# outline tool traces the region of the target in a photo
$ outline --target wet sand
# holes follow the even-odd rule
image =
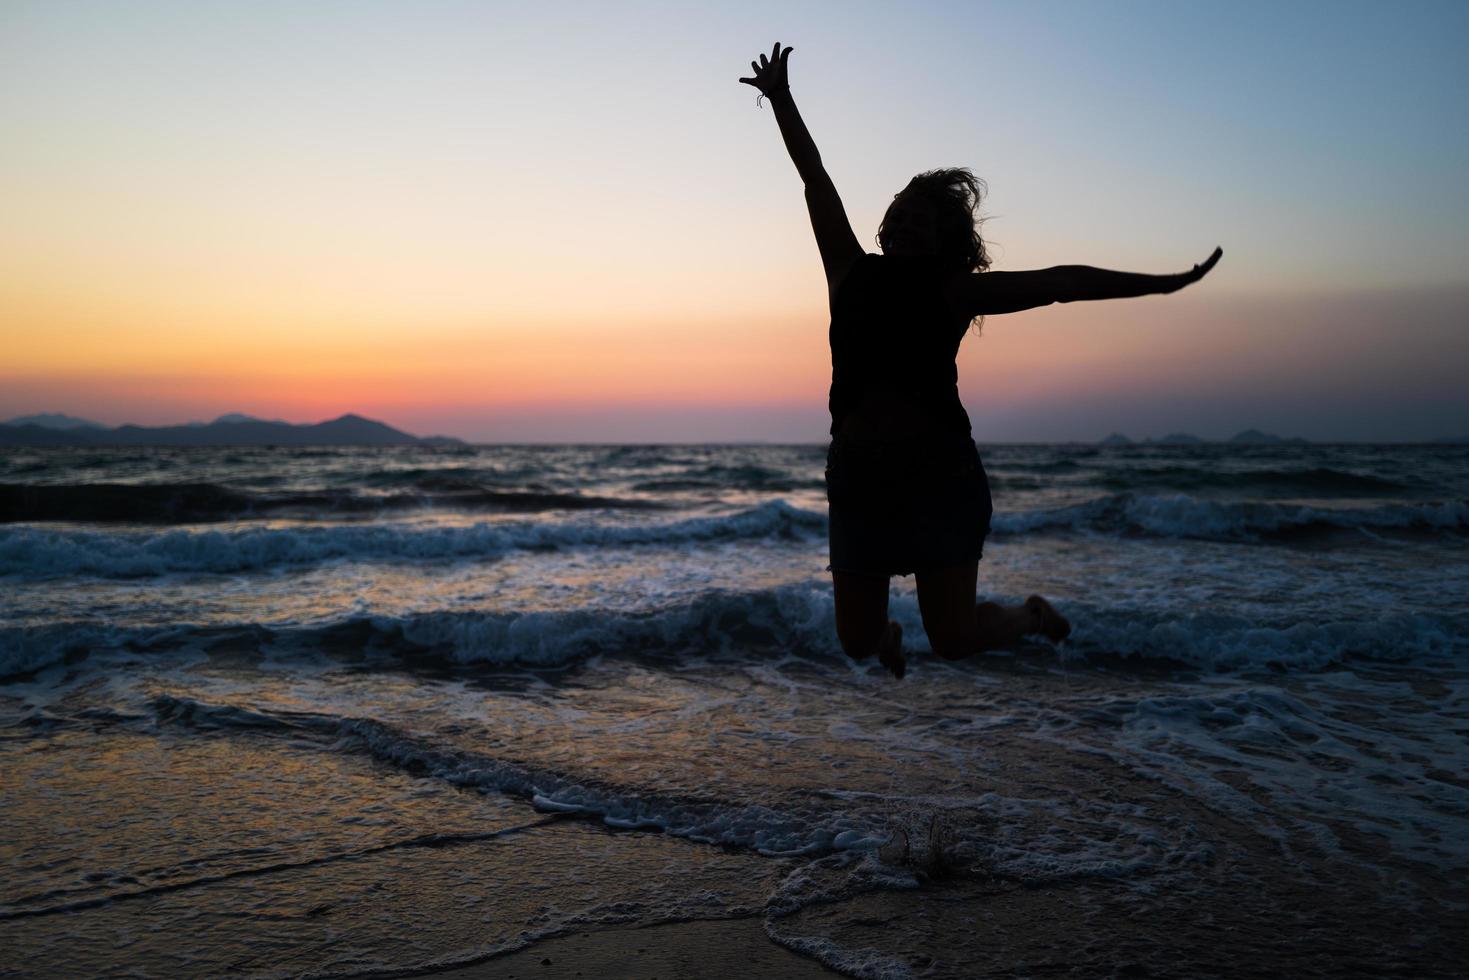
[[[881,765],[901,773],[908,810],[892,809],[890,825],[912,835],[912,846],[778,855],[647,829],[609,827],[598,813],[545,812],[525,792],[480,791],[495,723],[519,717],[491,711],[459,732],[463,754],[420,752],[413,733],[343,726],[297,708],[306,682],[291,678],[269,714],[255,708],[275,681],[222,654],[184,674],[159,675],[133,714],[96,706],[94,685],[85,682],[0,740],[0,933],[6,946],[0,976],[546,977],[904,977],[1454,977],[1469,958],[1464,876],[1427,851],[1454,839],[1389,838],[1343,812],[1324,833],[1238,770],[1220,773],[1238,796],[1206,796],[1176,774],[1185,757],[1175,743],[1162,769],[1141,769],[1100,726],[1040,740],[1013,723],[970,736],[983,750],[968,766],[927,765],[895,743],[841,739],[846,770],[814,771],[823,758],[809,747],[772,756],[760,777],[798,793],[821,777],[827,799],[858,799]],[[1032,669],[1019,660],[1010,671],[966,678],[972,710],[1032,716],[1068,703],[1103,711],[1168,694],[1172,680]],[[720,774],[698,770],[699,760],[759,765],[765,742],[700,755],[664,733],[651,745],[567,742],[582,772],[628,770],[668,752],[657,768],[685,776],[689,793],[706,792]],[[943,688],[931,668],[923,683],[884,689],[875,728],[911,697],[918,712]],[[831,710],[845,690],[831,672],[790,668]],[[330,678],[334,698],[355,680],[379,691],[423,679],[371,674]],[[217,689],[208,703],[167,693],[209,670]],[[947,824],[961,834],[939,835],[941,862],[930,862],[924,835]],[[506,738],[520,753],[542,743]],[[859,719],[864,701],[836,713]],[[670,680],[652,678],[667,699]]]
[[[487,980],[491,978],[549,980],[616,977],[649,980],[721,980],[744,977],[762,977],[777,980],[814,980],[841,976],[813,961],[788,951],[769,940],[758,917],[733,920],[711,920],[576,933],[542,941],[531,948],[497,957],[476,965],[448,970],[433,975],[456,980]]]

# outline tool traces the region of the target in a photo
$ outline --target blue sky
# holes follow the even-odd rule
[[[826,380],[824,290],[799,191],[770,115],[736,79],[775,38],[794,46],[791,83],[864,243],[892,193],[920,169],[967,164],[990,183],[987,229],[1000,270],[1073,263],[1158,272],[1187,268],[1219,243],[1227,256],[1213,276],[1184,294],[991,318],[961,354],[961,389],[981,439],[1058,439],[1191,428],[1221,436],[1248,425],[1322,438],[1426,438],[1469,430],[1463,302],[1469,295],[1469,138],[1468,4],[843,3],[633,4],[10,2],[0,15],[0,192],[9,219],[0,230],[0,312],[13,339],[0,413],[66,409],[112,421],[163,421],[233,410],[300,419],[362,410],[414,428],[481,438],[821,438]]]

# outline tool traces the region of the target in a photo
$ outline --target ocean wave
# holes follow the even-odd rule
[[[744,479],[733,477],[676,476],[665,478],[641,481],[632,485],[631,489],[637,492],[666,493],[744,490],[766,492],[818,491],[825,489],[825,481],[821,479],[804,479],[782,476],[763,476],[758,479]]]
[[[825,489],[824,478],[806,475],[787,466],[771,466],[752,462],[740,463],[710,463],[695,465],[690,461],[674,468],[665,461],[657,474],[633,483],[631,489],[638,492],[659,493],[698,491],[752,491],[774,493]],[[811,468],[803,468],[808,474]]]
[[[1243,471],[1211,470],[1203,467],[1165,466],[1161,467],[1116,469],[1100,472],[1092,482],[1096,485],[1118,490],[1136,492],[1141,489],[1162,487],[1185,490],[1227,490],[1244,495],[1258,493],[1312,497],[1349,497],[1390,495],[1412,489],[1409,484],[1377,476],[1324,467],[1284,469],[1260,469]]]
[[[1011,475],[1018,474],[1029,476],[1036,474],[1054,475],[1078,472],[1083,468],[1081,463],[1076,462],[1074,458],[1067,458],[1039,461],[996,461],[991,457],[986,466],[988,474]],[[1081,456],[1096,455],[1093,453],[1077,453]]]
[[[554,523],[484,523],[461,527],[407,527],[390,524],[240,528],[220,531],[175,529],[150,533],[31,527],[0,528],[0,575],[88,575],[106,578],[141,577],[174,573],[232,573],[341,560],[370,561],[413,561],[497,557],[512,551],[622,546],[779,537],[818,541],[827,528],[827,515],[774,500],[735,513],[652,524]],[[1469,532],[1469,501],[1330,508],[1267,502],[1218,502],[1191,497],[1114,494],[1065,507],[995,514],[991,530],[1000,537],[1075,531],[1103,534],[1252,542],[1283,542],[1340,532],[1462,534]]]
[[[652,524],[614,525],[591,523],[484,523],[463,527],[412,528],[384,524],[196,531],[177,529],[154,533],[136,532],[117,534],[99,531],[24,527],[0,528],[0,575],[88,575],[107,578],[141,577],[174,573],[233,573],[338,560],[393,561],[492,558],[517,550],[549,550],[587,546],[609,547],[775,537],[816,538],[826,527],[826,517],[776,500],[731,514]]]
[[[332,739],[338,748],[364,751],[383,763],[463,787],[521,797],[543,812],[583,814],[620,829],[653,829],[702,843],[745,848],[770,856],[811,855],[840,850],[873,850],[884,841],[877,829],[839,812],[787,813],[762,804],[678,796],[599,782],[465,751],[441,746],[376,720],[305,712],[278,712],[162,694],[152,704],[157,721],[201,728],[273,730],[286,735],[312,733]]]
[[[387,468],[370,472],[345,471],[340,476],[367,487],[408,488],[429,491],[475,489],[486,487],[524,487],[549,476],[548,467],[525,464],[505,463],[497,465],[480,462],[474,465]]]
[[[1182,495],[1153,496],[1123,492],[1060,508],[995,514],[991,529],[1003,535],[1047,531],[1078,530],[1129,535],[1248,541],[1300,537],[1340,531],[1379,532],[1414,531],[1463,533],[1469,530],[1469,500],[1340,508],[1265,502],[1219,502]]]
[[[203,652],[216,645],[245,646],[278,658],[315,657],[323,651],[354,652],[445,664],[555,668],[600,656],[637,656],[686,663],[691,657],[762,661],[795,655],[845,664],[836,639],[830,586],[814,582],[746,592],[709,591],[684,601],[638,611],[593,608],[513,611],[430,611],[399,616],[345,615],[333,621],[303,625],[175,625],[124,629],[86,621],[0,629],[0,675],[16,675],[95,653],[122,652],[136,656],[163,655],[173,651]],[[1226,612],[1115,606],[1057,600],[1057,607],[1073,620],[1074,632],[1059,654],[1074,662],[1218,671],[1267,670],[1316,670],[1356,658],[1381,662],[1419,662],[1469,653],[1469,614],[1397,615],[1337,620],[1267,621]],[[930,655],[915,597],[905,592],[891,598],[890,615],[904,626],[908,651],[920,658]]]
[[[298,742],[308,738],[336,751],[361,752],[388,766],[463,788],[520,798],[542,813],[587,817],[622,830],[654,830],[699,843],[752,850],[765,856],[821,858],[861,861],[855,882],[840,874],[837,885],[845,893],[879,887],[915,888],[918,881],[899,855],[887,866],[882,850],[901,835],[903,840],[923,839],[924,829],[909,815],[896,813],[881,793],[846,794],[839,792],[752,795],[736,786],[691,788],[682,780],[672,786],[628,778],[595,777],[518,758],[505,758],[424,729],[407,730],[392,722],[349,714],[284,710],[167,694],[155,696],[149,705],[154,723],[206,730],[273,734]],[[1062,852],[1028,837],[954,841],[954,853],[978,858],[996,872],[1031,882],[1122,877],[1185,857],[1150,830],[1143,841],[1134,833],[1117,833]],[[1054,819],[1056,803],[987,793],[966,803],[995,821],[1031,819],[1037,809]],[[819,882],[787,881],[767,902],[767,911],[779,919],[823,898]],[[1127,829],[1133,806],[1102,807],[1116,820],[1115,829]]]
[[[289,657],[294,651],[351,650],[462,664],[558,667],[600,655],[768,655],[772,651],[833,654],[837,650],[830,589],[810,584],[743,593],[708,592],[685,603],[636,612],[591,609],[509,612],[477,611],[436,611],[400,616],[348,615],[325,623],[274,626],[174,624],[170,626],[117,628],[94,622],[55,623],[43,626],[0,628],[0,676],[32,672],[64,660],[76,660],[92,652],[122,651],[142,655],[182,650],[199,652],[226,641]]]
[[[1150,661],[1156,664],[1229,672],[1263,668],[1274,671],[1312,671],[1354,660],[1407,663],[1460,656],[1469,651],[1469,616],[1447,613],[1435,615],[1389,614],[1364,619],[1267,621],[1226,612],[1182,612],[1129,607],[1104,607],[1084,602],[1059,604],[1073,624],[1072,640],[1061,648],[1066,658],[1097,661]]]
[[[43,485],[0,484],[0,523],[68,521],[157,523],[193,523],[266,517],[356,515],[417,509],[524,513],[557,510],[658,509],[664,506],[653,501],[526,489],[493,489],[443,476],[423,477],[417,483],[415,492],[387,494],[335,489],[270,493],[237,489],[208,483]]]

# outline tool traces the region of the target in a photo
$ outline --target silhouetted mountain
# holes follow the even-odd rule
[[[1171,433],[1159,439],[1148,438],[1144,440],[1145,444],[1189,445],[1205,443],[1203,439],[1188,433]]]
[[[246,422],[267,422],[275,424],[290,424],[280,420],[266,420],[240,413],[228,413],[218,417],[214,421],[215,424],[228,424]]]
[[[0,425],[0,445],[15,445],[33,447],[44,447],[94,445],[101,444],[98,438],[107,435],[108,430],[62,429],[48,428],[33,424],[25,425]]]
[[[1296,437],[1287,438],[1255,429],[1247,429],[1235,435],[1228,441],[1233,444],[1264,445],[1295,444],[1305,444],[1307,440]]]
[[[1125,435],[1115,432],[1100,441],[1097,445],[1104,446],[1129,446],[1134,444],[1134,441]]]
[[[257,420],[238,415],[224,416],[212,423],[155,427],[126,425],[111,429],[49,429],[33,424],[18,426],[0,424],[0,444],[35,446],[283,446],[328,445],[378,446],[395,445],[439,445],[443,442],[429,443],[382,423],[353,414],[348,414],[330,421],[307,425]]]
[[[35,426],[48,429],[62,430],[83,429],[95,429],[100,430],[108,428],[100,423],[59,413],[39,413],[15,418],[0,424],[6,426]]]

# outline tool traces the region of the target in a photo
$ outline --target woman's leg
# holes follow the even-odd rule
[[[875,653],[883,664],[899,679],[904,675],[906,663],[901,651],[902,627],[888,619],[889,579],[885,576],[833,571],[833,582],[836,626],[839,640],[845,653],[854,660],[863,660]]]
[[[1025,635],[1044,635],[1054,641],[1062,640],[1070,631],[1070,624],[1041,596],[1033,596],[1020,606],[1002,606],[993,602],[975,603],[977,561],[958,566],[916,574],[918,598],[924,625],[935,653],[949,660],[961,659],[979,651],[1012,647]]]
[[[934,652],[945,659],[956,660],[969,656],[980,649],[979,621],[976,615],[975,598],[977,575],[977,560],[962,565],[916,574],[917,594],[924,627]]]
[[[1023,637],[1037,635],[1044,636],[1054,642],[1061,642],[1070,632],[1070,623],[1042,596],[1032,595],[1020,606],[1004,606],[991,602],[978,603],[975,610],[979,629],[979,650],[1010,648]]]

